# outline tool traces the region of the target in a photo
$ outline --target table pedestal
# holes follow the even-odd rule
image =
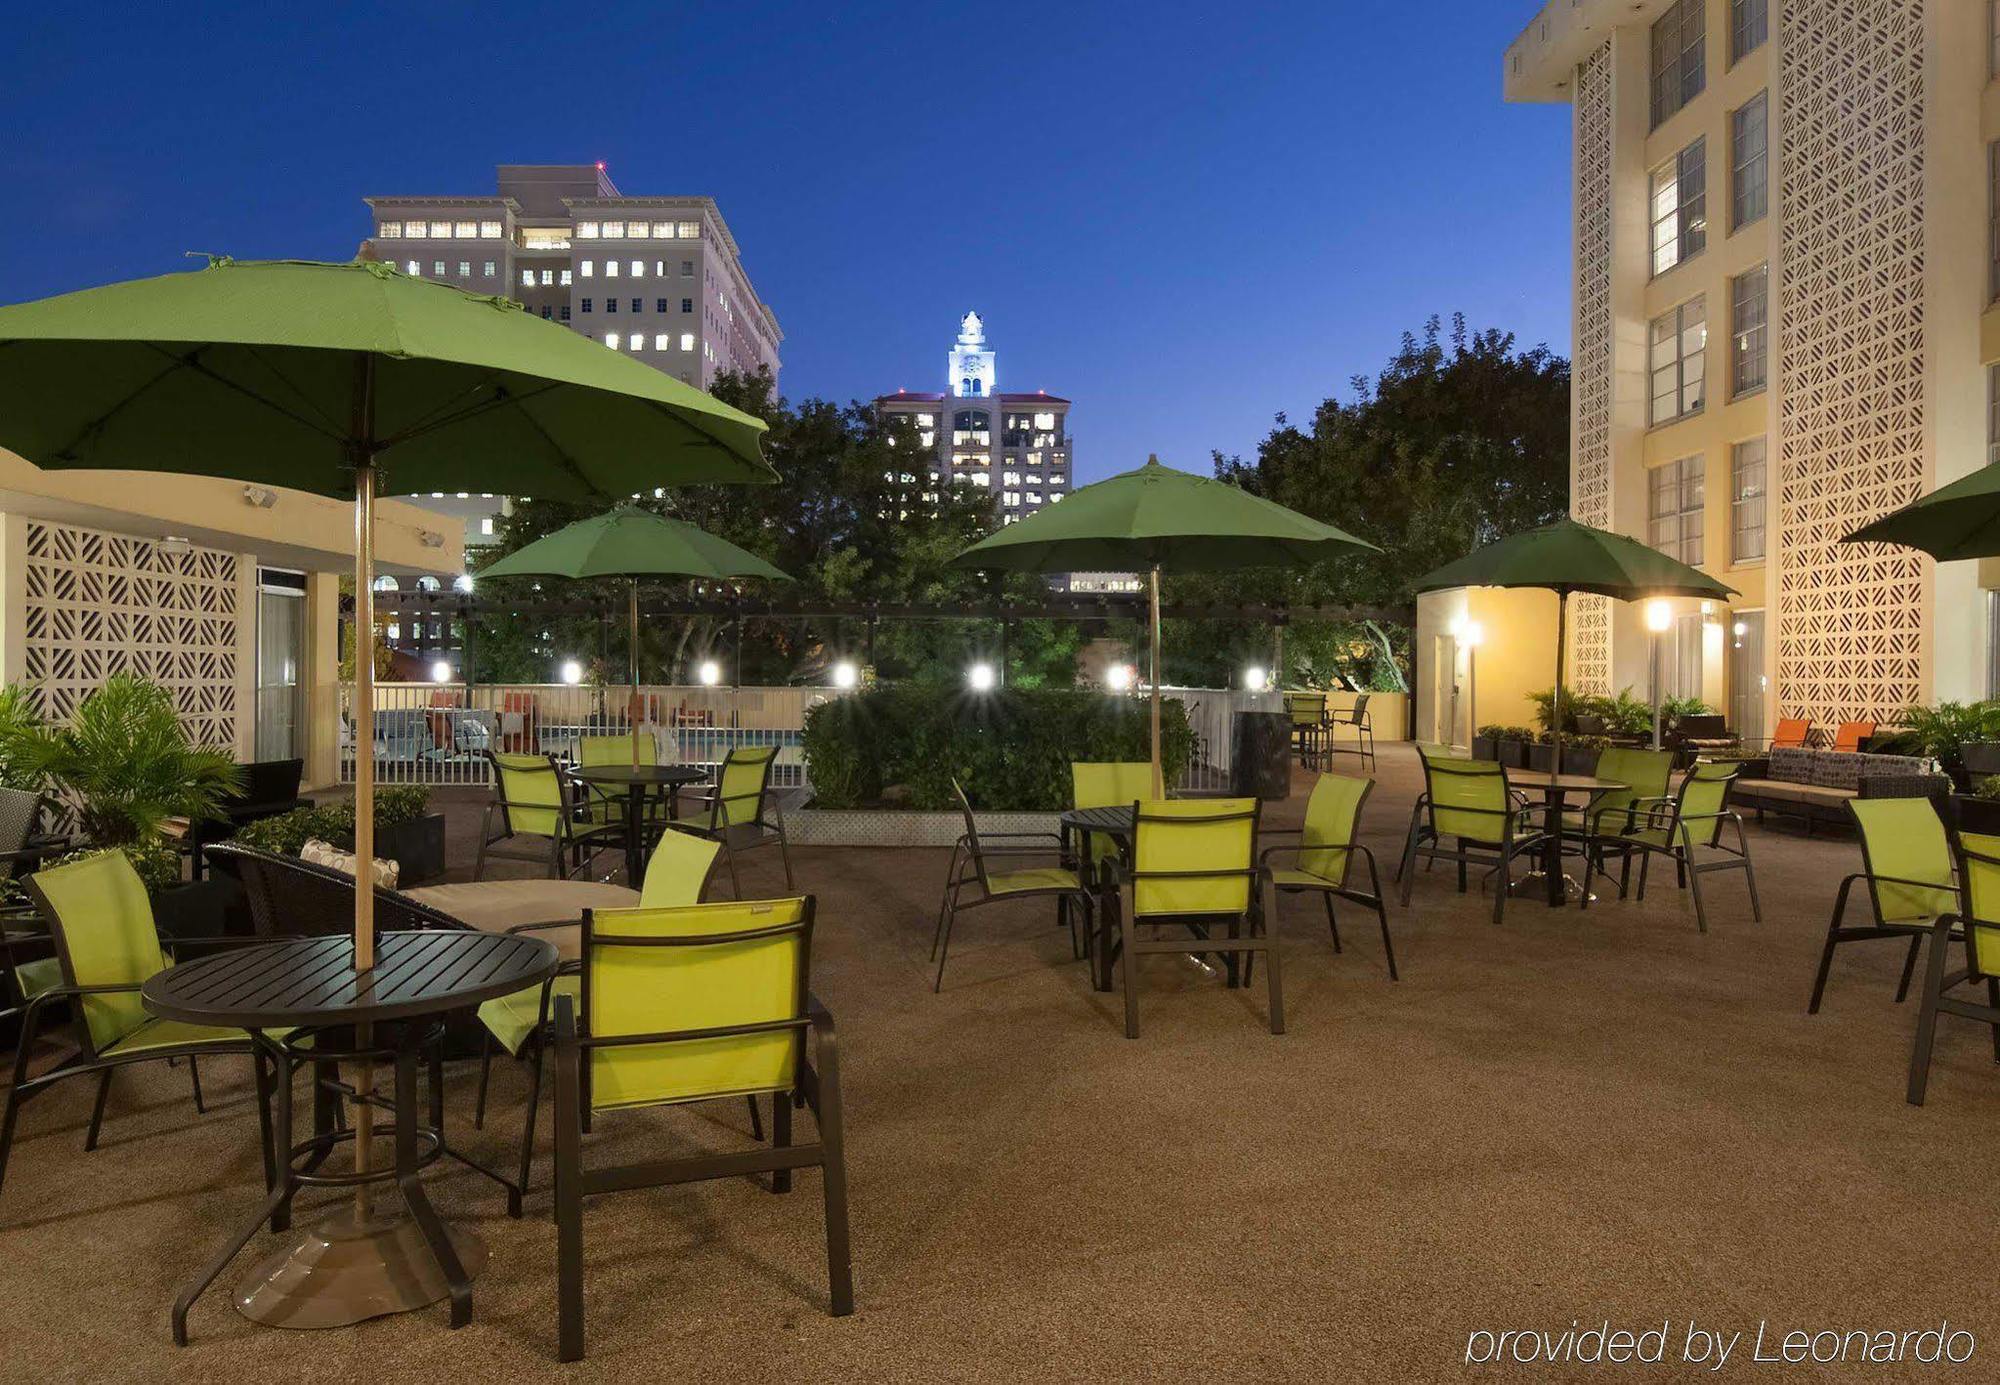
[[[377,1215],[362,1225],[350,1205],[299,1235],[292,1244],[258,1263],[235,1290],[234,1302],[244,1317],[269,1326],[308,1329],[348,1326],[372,1317],[414,1310],[446,1299],[451,1287],[416,1222],[408,1216]],[[445,1232],[468,1279],[477,1274],[486,1259],[487,1249],[478,1236],[462,1228],[446,1225]]]

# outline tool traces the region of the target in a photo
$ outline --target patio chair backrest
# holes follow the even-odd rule
[[[662,832],[648,862],[642,883],[640,906],[646,908],[680,907],[699,903],[722,851],[722,842],[669,828]]]
[[[1310,797],[1301,836],[1301,850],[1298,857],[1299,868],[1328,881],[1341,882],[1345,877],[1361,809],[1374,785],[1374,780],[1328,773],[1319,778]]]
[[[599,1110],[790,1090],[797,1084],[808,990],[814,899],[805,897],[659,908],[586,911],[583,920],[582,1024],[589,1050],[591,1106]],[[685,1039],[661,1036],[741,1030]],[[615,1040],[642,1036],[650,1040],[619,1046]]]
[[[1589,811],[1593,825],[1601,823],[1611,831],[1622,830],[1623,817],[1637,799],[1664,798],[1669,791],[1671,771],[1675,757],[1674,752],[1615,747],[1601,751],[1594,777],[1624,784],[1626,788],[1607,790],[1593,802]]]
[[[1432,829],[1439,835],[1457,837],[1468,842],[1497,846],[1511,837],[1512,812],[1504,767],[1497,762],[1426,754],[1424,764]]]
[[[1294,726],[1309,726],[1321,724],[1326,719],[1327,695],[1323,693],[1297,692],[1286,692],[1284,696],[1284,706]]]
[[[1683,845],[1694,846],[1698,837],[1709,844],[1714,844],[1723,823],[1717,815],[1726,811],[1728,796],[1741,769],[1740,764],[1724,762],[1697,762],[1683,780],[1675,800],[1674,813],[1675,826]]]
[[[1975,977],[2000,975],[2000,836],[1960,832],[1958,837],[1964,894],[1965,934],[1969,960]]]
[[[39,821],[42,803],[41,796],[33,791],[13,788],[0,788],[0,853],[16,853],[26,850]]]
[[[1840,723],[1832,749],[1838,752],[1859,752],[1864,742],[1875,733],[1876,723],[1872,721],[1848,721]]]
[[[1260,806],[1256,798],[1137,801],[1133,850],[1133,912],[1135,918],[1165,915],[1228,915],[1249,911],[1255,876],[1255,838]]]
[[[488,752],[488,757],[494,769],[496,789],[509,829],[513,834],[550,837],[558,836],[570,804],[562,775],[554,757],[543,753]]]
[[[1927,798],[1855,799],[1847,800],[1847,808],[1857,825],[1865,870],[1869,876],[1920,883],[1869,882],[1878,917],[1886,923],[1936,917],[1957,907],[1953,856],[1942,820]]]
[[[1770,743],[1772,748],[1801,748],[1805,746],[1812,728],[1811,720],[1803,718],[1781,718],[1777,724]]]
[[[973,863],[976,877],[982,892],[990,892],[988,878],[973,810],[963,786],[954,775],[951,781],[954,794],[963,818],[964,829],[963,844]]]
[[[27,878],[28,890],[56,942],[65,986],[139,985],[169,965],[161,946],[145,885],[122,850],[111,849],[79,861],[42,870]],[[81,998],[80,1042],[86,1041],[89,1051],[97,1054],[143,1025],[149,1017],[136,990]]]
[[[734,826],[759,822],[763,816],[764,801],[777,752],[776,746],[737,746],[728,752],[718,772],[717,787],[711,810],[711,827]]]
[[[1151,762],[1071,762],[1073,808],[1084,809],[1122,805],[1152,795]],[[1116,853],[1118,843],[1106,833],[1087,833],[1084,844],[1089,859],[1094,865]]]
[[[634,737],[630,733],[615,735],[589,735],[580,737],[577,743],[579,766],[605,766],[628,765],[632,762]],[[637,736],[639,764],[657,764],[656,740],[651,732],[642,732]]]

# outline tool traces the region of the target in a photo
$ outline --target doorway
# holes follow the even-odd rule
[[[1768,737],[1765,722],[1768,686],[1764,657],[1765,611],[1758,610],[1733,612],[1729,645],[1730,723],[1747,747],[1760,747]]]
[[[1450,747],[1458,743],[1457,730],[1460,717],[1460,692],[1456,637],[1448,634],[1434,635],[1434,693],[1432,709],[1431,741]]]
[[[302,733],[303,715],[301,673],[305,657],[305,573],[261,567],[258,571],[254,756],[258,761],[303,758]]]

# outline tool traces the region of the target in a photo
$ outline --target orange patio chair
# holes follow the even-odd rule
[[[1848,721],[1840,724],[1832,749],[1837,752],[1858,753],[1866,740],[1875,734],[1876,723],[1872,721]]]
[[[1803,748],[1806,744],[1812,729],[1812,722],[1806,718],[1780,718],[1770,744],[1772,748]]]

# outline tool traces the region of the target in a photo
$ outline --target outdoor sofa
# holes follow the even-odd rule
[[[1732,808],[1755,811],[1760,822],[1768,813],[1798,817],[1806,823],[1808,835],[1819,822],[1849,822],[1846,803],[1857,797],[1909,796],[1928,792],[1926,786],[1936,773],[1928,758],[1780,747],[1759,758],[1745,760],[1730,799]]]

